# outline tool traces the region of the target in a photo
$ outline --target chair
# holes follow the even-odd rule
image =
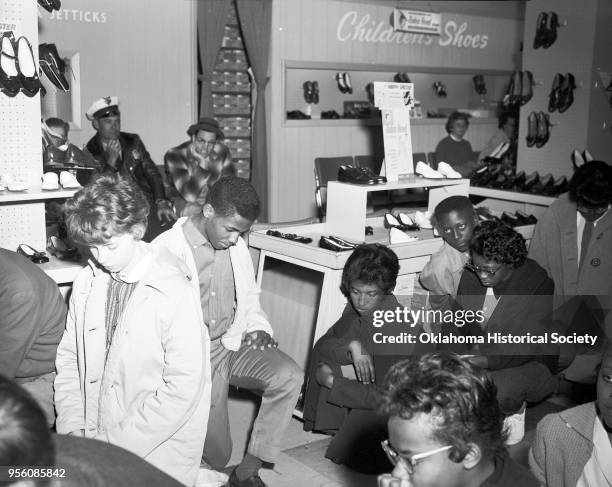
[[[315,178],[315,200],[317,207],[319,220],[322,221],[326,213],[326,194],[328,182],[337,180],[337,175],[339,167],[343,165],[350,166],[354,166],[354,161],[352,156],[344,156],[340,157],[323,157],[315,158],[314,176]]]
[[[382,156],[360,155],[355,157],[355,166],[361,168],[368,168],[375,174],[379,175],[384,157]]]
[[[427,155],[427,161],[430,167],[431,167],[435,170],[437,170],[438,163],[435,152],[428,152]]]

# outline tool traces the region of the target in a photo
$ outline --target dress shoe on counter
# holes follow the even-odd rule
[[[81,261],[81,256],[77,248],[72,246],[65,241],[58,237],[54,236],[49,236],[47,244],[47,249],[50,253],[56,257],[61,260],[76,261]]]
[[[351,166],[341,165],[338,170],[337,181],[351,184],[366,185],[373,185],[377,184],[377,179],[368,176],[358,168]]]
[[[359,167],[361,168],[356,168],[358,169],[365,175],[369,178],[375,180],[377,184],[385,184],[387,183],[387,179],[385,176],[377,175],[369,168],[365,167]]]
[[[337,240],[325,236],[321,236],[318,244],[321,248],[335,252],[339,252],[344,251],[353,250],[355,246],[353,245],[344,245],[337,242]]]
[[[418,237],[408,235],[399,229],[397,228],[391,228],[389,232],[389,239],[391,245],[396,244],[413,242],[418,240]]]
[[[52,145],[48,145],[45,149],[43,153],[43,163],[46,167],[47,165],[54,166],[62,166],[64,163],[66,155],[66,150]]]
[[[513,177],[511,181],[512,181],[512,187],[508,187],[504,186],[501,188],[517,191],[517,188],[522,186],[524,183],[526,179],[526,175],[524,171],[521,171]]]
[[[59,180],[61,185],[64,189],[74,189],[81,188],[80,184],[74,175],[67,171],[62,171],[59,176]]]
[[[404,213],[399,213],[397,217],[400,223],[404,226],[406,230],[419,230],[420,228],[418,224],[408,215]]]
[[[272,236],[297,242],[300,243],[307,244],[312,242],[312,238],[301,236],[291,233],[292,234],[283,233],[277,230],[267,230],[266,235]]]
[[[27,244],[20,244],[17,249],[17,253],[18,253],[26,257],[36,264],[42,264],[50,261],[49,260],[45,252],[39,251]]]
[[[415,168],[415,173],[422,176],[426,178],[435,179],[442,179],[445,177],[440,173],[424,163],[419,160]]]
[[[557,196],[568,191],[568,186],[569,184],[567,180],[566,176],[561,176],[554,181],[553,184],[545,188],[542,192],[543,195],[550,196]]]
[[[537,219],[534,215],[528,214],[520,210],[517,210],[515,214],[522,222],[525,222],[522,224],[532,225],[536,224],[538,220]]]
[[[413,219],[416,224],[422,229],[432,229],[433,227],[431,223],[431,213],[428,211],[423,212],[419,211],[416,211]]]
[[[481,168],[474,172],[470,179],[470,184],[473,186],[480,186],[480,183],[485,176],[489,171],[489,166],[486,166]]]
[[[58,190],[60,186],[59,185],[59,179],[57,174],[53,172],[48,172],[43,174],[42,179],[41,190]]]
[[[311,116],[304,113],[299,110],[295,110],[291,111],[287,111],[287,119],[290,120],[307,120],[311,119]]]
[[[520,220],[515,216],[505,211],[504,210],[501,217],[501,221],[513,228],[520,225]]]
[[[534,185],[530,188],[530,192],[534,194],[543,195],[545,190],[549,187],[552,187],[554,183],[554,179],[551,173],[547,174],[547,175],[540,177],[538,183]]]
[[[439,165],[438,166],[437,171],[441,174],[447,178],[454,179],[459,179],[463,177],[460,173],[453,169],[453,167],[446,163],[442,161],[437,164]]]
[[[390,213],[384,214],[383,223],[383,227],[389,229],[396,228],[402,231],[412,231],[419,230],[420,227],[409,217],[403,213],[403,220],[411,223],[403,223],[399,216],[395,216]]]
[[[528,176],[526,176],[524,183],[518,187],[517,188],[518,191],[523,192],[530,192],[531,188],[539,183],[539,175],[536,170],[535,172],[533,172]]]
[[[342,117],[334,110],[330,110],[328,111],[322,111],[321,114],[321,119],[339,119]]]

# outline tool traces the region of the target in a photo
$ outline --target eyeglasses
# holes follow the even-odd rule
[[[403,468],[410,474],[413,474],[416,466],[425,459],[442,452],[450,450],[454,446],[446,446],[429,451],[409,456],[403,456],[399,453],[390,445],[389,440],[385,440],[381,442],[381,447],[394,467],[401,463]]]
[[[464,267],[468,269],[478,275],[483,274],[489,277],[493,277],[504,267],[503,264],[499,266],[495,269],[488,269],[476,266],[472,262],[468,262]]]

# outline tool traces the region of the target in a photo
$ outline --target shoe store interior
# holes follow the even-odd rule
[[[344,486],[434,485],[468,485],[468,480],[418,484],[418,463],[466,465],[436,453],[448,447],[437,437],[428,448],[400,442],[374,398],[386,383],[375,354],[348,349],[346,364],[330,367],[314,351],[352,311],[366,328],[358,303],[379,293],[395,296],[404,310],[450,309],[467,274],[478,277],[485,301],[479,308],[493,322],[485,304],[499,299],[495,273],[511,262],[497,259],[499,240],[488,251],[474,242],[494,231],[500,241],[518,240],[524,265],[533,263],[554,286],[555,305],[569,295],[612,295],[612,169],[612,3],[608,0],[477,0],[471,1],[331,0],[0,0],[0,247],[30,261],[56,284],[68,307],[74,280],[92,263],[89,250],[71,239],[63,205],[102,173],[117,172],[142,189],[151,209],[143,240],[148,243],[182,219],[206,215],[208,189],[228,175],[248,180],[260,198],[260,214],[242,235],[250,253],[258,299],[281,350],[305,373],[299,396],[272,463],[266,454],[258,474],[241,480],[252,454],[266,396],[243,387],[229,387],[230,456],[219,477],[200,475],[194,485]],[[516,468],[552,487],[558,486],[533,453],[543,419],[598,401],[598,362],[593,353],[560,355],[546,396],[527,396],[522,404],[518,437],[505,419],[506,451]],[[347,271],[364,245],[391,250],[397,263],[390,290]],[[388,415],[409,422],[411,410],[384,393]],[[363,387],[358,400],[349,393],[327,411],[342,380]],[[0,372],[11,347],[0,317]],[[596,425],[589,451],[612,454],[610,443],[601,447]],[[610,485],[588,482],[611,471],[593,473],[585,466],[579,485]],[[593,312],[594,327],[612,326],[610,319]],[[322,391],[308,410],[311,382]],[[436,300],[451,281],[454,286],[443,305]],[[547,294],[538,290],[518,287],[513,294]],[[5,280],[5,267],[0,253],[0,281]],[[0,283],[0,307],[4,305],[5,284]],[[0,418],[0,466],[4,427]],[[431,334],[438,324],[420,323]],[[506,275],[519,274],[518,262]],[[460,357],[475,357],[478,347]],[[486,481],[477,485],[511,485]]]

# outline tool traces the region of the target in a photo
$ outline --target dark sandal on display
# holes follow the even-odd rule
[[[276,230],[268,230],[265,235],[276,237],[293,241],[300,243],[307,244],[312,242],[312,238],[300,236],[296,234],[288,234],[280,232]]]
[[[36,264],[41,264],[49,262],[49,259],[45,253],[45,252],[38,251],[27,244],[20,244],[17,249],[17,253],[22,255],[29,259]]]

